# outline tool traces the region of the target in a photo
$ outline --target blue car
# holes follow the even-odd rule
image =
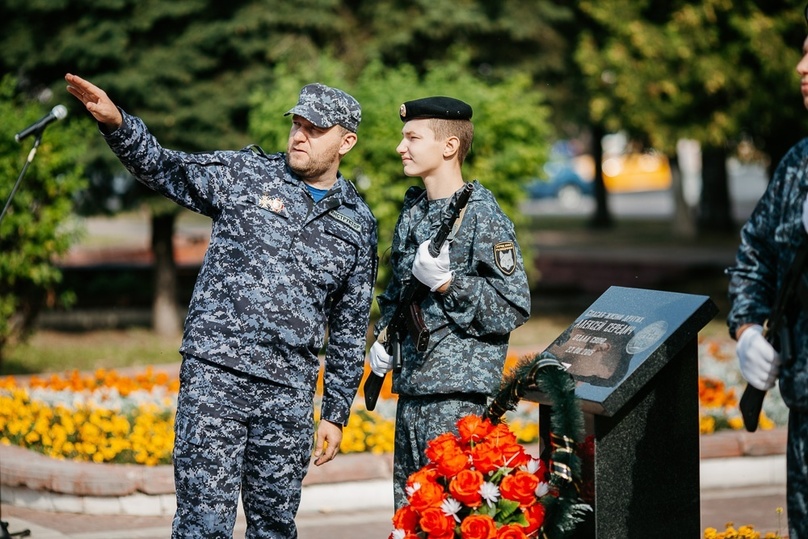
[[[552,160],[545,165],[544,169],[548,179],[546,180],[537,178],[526,185],[528,196],[532,199],[539,199],[556,198],[563,207],[574,208],[580,204],[584,197],[593,196],[594,192],[593,183],[582,178],[573,168],[569,160]]]

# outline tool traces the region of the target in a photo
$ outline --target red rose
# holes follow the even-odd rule
[[[424,510],[421,514],[420,526],[423,531],[427,533],[430,539],[453,538],[455,522],[453,518],[444,514],[442,510],[438,507],[431,507]]]
[[[516,524],[509,524],[498,529],[496,539],[527,539],[527,535],[525,533],[524,528]]]
[[[519,503],[521,507],[526,507],[532,504],[536,501],[535,491],[539,484],[538,478],[534,475],[518,469],[515,473],[505,476],[500,485],[500,490],[502,497]]]
[[[416,511],[422,514],[428,508],[440,506],[445,497],[445,493],[442,487],[433,481],[428,481],[424,483],[420,483],[420,487],[411,495],[409,500],[412,508]]]
[[[435,464],[438,473],[446,477],[452,477],[462,470],[468,468],[468,457],[459,444],[457,438],[453,435],[449,433],[445,433],[430,441],[425,452],[426,456]]]
[[[461,539],[494,539],[497,533],[496,524],[494,520],[488,515],[470,515],[465,518],[461,524]]]
[[[436,460],[436,456],[445,451],[461,447],[456,436],[451,433],[444,433],[429,441],[428,440],[427,448],[425,451],[426,456],[433,462]]]
[[[541,529],[545,518],[545,507],[540,503],[536,503],[525,509],[524,513],[529,525],[523,530],[528,535]]]
[[[408,477],[407,486],[412,487],[416,483],[423,484],[435,481],[438,475],[437,471],[433,465],[428,465],[413,473]]]
[[[483,442],[477,444],[472,448],[471,453],[474,468],[484,474],[491,472],[499,468],[503,463],[503,456],[500,449],[493,443],[487,439]]]
[[[489,441],[497,446],[502,454],[504,463],[509,467],[515,467],[526,464],[531,458],[524,450],[524,448],[519,444],[515,434],[503,423],[499,423],[486,437],[486,441]]]
[[[449,490],[453,497],[459,502],[469,507],[476,507],[482,504],[482,498],[479,491],[484,481],[483,474],[476,470],[461,470],[449,484]]]
[[[400,529],[406,531],[415,531],[418,523],[419,518],[417,513],[411,506],[407,505],[396,511],[392,519],[392,522],[395,529]]]
[[[490,421],[479,416],[473,415],[469,415],[458,420],[457,425],[461,440],[464,444],[468,444],[473,441],[476,442],[485,437],[490,432],[493,427]]]
[[[516,436],[505,423],[500,423],[494,427],[486,436],[487,439],[492,440],[496,440],[496,443],[502,446],[509,445],[518,445]]]

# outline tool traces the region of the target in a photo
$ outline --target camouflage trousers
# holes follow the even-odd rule
[[[788,440],[787,449],[787,511],[789,526],[789,539],[808,539],[808,413],[792,409],[789,413]]]
[[[425,451],[429,441],[446,432],[457,432],[456,422],[462,417],[469,414],[482,415],[486,408],[486,397],[480,394],[454,394],[449,396],[409,397],[402,395],[398,396],[395,429],[394,468],[394,501],[396,510],[407,504],[406,485],[408,477],[428,463]]]
[[[294,519],[300,502],[302,483],[310,460],[313,441],[313,393],[286,387],[217,366],[192,357],[185,357],[180,370],[180,387],[175,425],[174,469],[177,503],[172,532],[172,539],[232,538],[240,494],[247,520],[246,539],[285,539],[298,537]]]

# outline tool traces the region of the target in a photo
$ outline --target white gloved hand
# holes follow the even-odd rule
[[[748,382],[757,389],[766,391],[773,387],[777,379],[781,362],[779,354],[765,338],[762,333],[763,329],[761,325],[753,325],[744,330],[738,340],[736,351],[739,361],[741,373]]]
[[[369,362],[372,372],[380,377],[384,377],[385,374],[393,369],[393,357],[385,351],[384,345],[377,340],[372,346],[369,353]]]
[[[803,226],[807,233],[808,231],[808,196],[806,196],[806,198],[803,203],[802,220]]]
[[[449,242],[444,243],[438,256],[433,258],[428,250],[430,241],[428,240],[420,244],[413,263],[412,270],[413,276],[426,286],[433,292],[452,278],[453,274],[450,270],[449,251]]]

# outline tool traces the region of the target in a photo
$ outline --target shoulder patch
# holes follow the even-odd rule
[[[516,268],[516,259],[514,242],[509,241],[495,244],[493,248],[495,263],[502,273],[509,276],[513,274]]]
[[[360,224],[344,214],[340,212],[336,211],[332,211],[328,214],[336,220],[348,226],[358,232],[361,232],[362,228]]]

